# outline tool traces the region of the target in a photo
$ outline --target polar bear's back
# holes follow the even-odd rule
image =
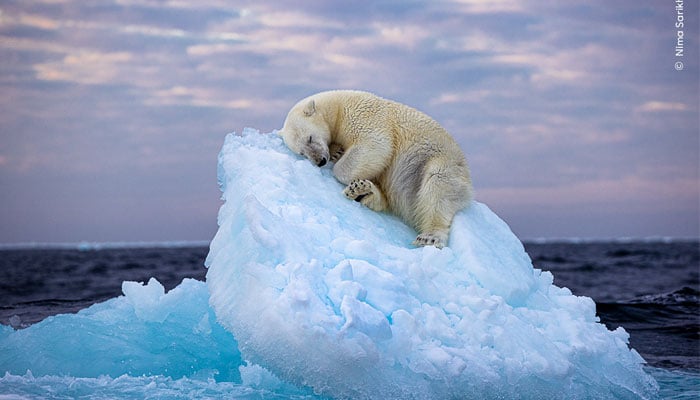
[[[337,109],[340,115],[336,129],[343,133],[335,137],[349,138],[355,142],[370,134],[375,140],[390,139],[393,150],[383,174],[377,177],[377,181],[384,191],[392,210],[413,225],[418,227],[424,223],[424,209],[431,209],[446,197],[457,209],[462,207],[473,197],[469,170],[464,155],[459,146],[449,133],[433,118],[415,108],[362,91],[334,91],[322,93],[325,101],[336,102],[332,108]],[[428,185],[431,176],[438,176],[440,181],[436,186],[435,179]]]
[[[343,135],[352,137],[380,129],[386,129],[394,138],[394,146],[402,146],[428,142],[441,147],[445,150],[456,149],[460,154],[458,145],[450,135],[438,122],[428,115],[412,107],[392,100],[386,99],[369,92],[352,90],[335,90],[320,93],[314,96],[331,107],[328,108],[337,112],[337,129],[345,131]],[[303,104],[309,100],[304,99],[298,104]]]

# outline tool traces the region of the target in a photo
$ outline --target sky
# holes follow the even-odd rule
[[[281,128],[288,109],[303,97],[328,89],[361,89],[408,104],[431,115],[455,137],[470,163],[477,200],[487,204],[523,239],[544,238],[699,237],[699,158],[698,1],[592,1],[470,0],[321,1],[125,0],[83,1],[53,0],[2,0],[0,7],[0,243],[210,240],[215,233],[220,197],[216,174],[217,157],[226,134],[252,127],[266,133]]]

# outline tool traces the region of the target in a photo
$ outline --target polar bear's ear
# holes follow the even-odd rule
[[[315,102],[312,98],[306,105],[303,110],[304,115],[308,117],[314,114],[316,110],[315,106]]]

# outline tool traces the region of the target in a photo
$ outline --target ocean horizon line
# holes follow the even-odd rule
[[[163,241],[87,241],[65,242],[50,242],[32,241],[0,243],[0,251],[5,250],[79,250],[90,251],[108,249],[121,249],[170,248],[208,247],[212,240],[165,240]],[[700,242],[700,237],[650,236],[645,237],[543,237],[521,238],[522,244],[554,244],[558,243],[567,244],[612,243],[666,243],[689,242]]]
[[[0,250],[33,250],[31,249],[42,250],[61,249],[70,250],[83,250],[88,251],[92,250],[113,249],[146,248],[175,248],[198,247],[208,247],[211,241],[209,240],[175,240],[173,241],[89,241],[65,242],[49,242],[31,241],[11,243],[0,243]]]

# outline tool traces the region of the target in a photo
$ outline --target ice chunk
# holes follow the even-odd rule
[[[205,377],[225,381],[240,382],[239,367],[242,363],[235,339],[217,323],[213,312],[208,305],[209,294],[204,282],[187,279],[166,294],[158,280],[151,279],[147,285],[135,282],[125,282],[123,286],[124,296],[96,304],[75,314],[66,314],[50,317],[25,329],[17,330],[0,325],[0,372],[21,375],[29,370],[36,376],[52,375],[96,378],[105,375],[114,378],[127,374],[131,376],[160,375],[174,378],[189,377]]]
[[[293,384],[310,386],[318,393],[338,398],[430,399],[451,398],[651,398],[657,390],[654,380],[642,371],[643,359],[628,347],[627,335],[621,329],[611,332],[597,320],[593,301],[552,285],[552,274],[534,269],[520,242],[505,223],[484,205],[476,202],[455,217],[448,248],[411,248],[416,232],[392,215],[372,211],[340,194],[344,187],[335,180],[329,167],[319,168],[290,152],[276,134],[261,134],[248,128],[242,135],[228,135],[219,156],[218,178],[225,202],[219,211],[219,227],[207,258],[210,301],[220,323],[235,335],[243,358]]]

